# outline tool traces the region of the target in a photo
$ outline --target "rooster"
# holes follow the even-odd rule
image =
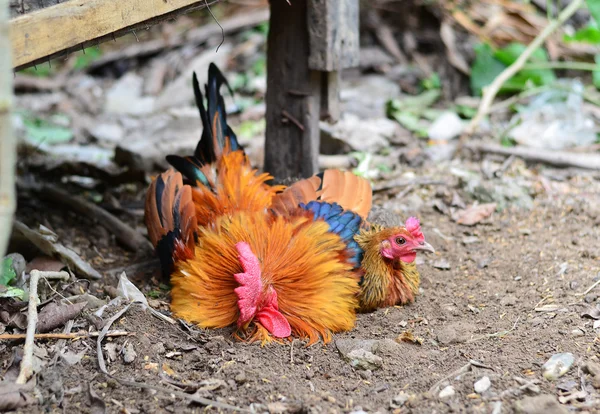
[[[381,307],[412,302],[418,291],[419,276],[414,263],[417,250],[434,250],[424,239],[417,219],[409,218],[404,227],[383,229],[366,221],[371,205],[372,191],[369,182],[348,172],[328,170],[287,187],[269,185],[270,175],[253,169],[227,122],[220,87],[228,83],[215,65],[210,64],[208,83],[205,87],[207,107],[194,73],[193,86],[204,130],[193,156],[167,156],[169,163],[179,171],[169,170],[153,181],[147,193],[145,219],[149,235],[160,259],[163,273],[171,276],[172,290],[171,309],[175,315],[203,327],[237,326],[236,336],[244,339],[266,341],[294,336],[308,339],[310,344],[322,339],[325,343],[331,340],[332,333],[351,329],[354,325],[357,310],[368,311]]]

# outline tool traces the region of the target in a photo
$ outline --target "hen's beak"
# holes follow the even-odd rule
[[[433,246],[426,242],[421,242],[413,249],[432,253],[435,253],[435,248],[434,250]]]

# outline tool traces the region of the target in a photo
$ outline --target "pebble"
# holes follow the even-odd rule
[[[526,397],[520,400],[515,403],[515,412],[521,414],[566,414],[569,412],[565,407],[561,406],[554,396],[545,394],[533,397]]]
[[[474,389],[476,393],[481,394],[487,391],[491,386],[491,382],[488,376],[485,376],[480,379],[474,383]]]
[[[366,370],[371,370],[380,368],[383,364],[383,359],[380,357],[366,350],[362,349],[356,349],[347,354],[347,359],[349,359],[350,363],[354,368]]]
[[[571,335],[574,337],[580,337],[585,335],[584,331],[579,328],[577,328],[571,331]]]
[[[455,391],[453,387],[450,384],[440,391],[439,396],[440,399],[445,399],[453,397],[455,395]]]
[[[391,408],[398,408],[403,406],[407,402],[409,398],[408,394],[402,392],[394,397],[393,397],[391,406],[393,407]]]
[[[516,296],[512,295],[506,295],[501,299],[500,304],[504,306],[515,306],[517,300]]]
[[[437,141],[447,141],[460,135],[465,126],[465,122],[454,112],[444,112],[432,123],[427,132],[430,139]]]
[[[131,343],[128,343],[126,347],[123,350],[123,360],[125,364],[129,364],[133,362],[135,359],[137,355]]]
[[[569,353],[559,353],[554,355],[542,366],[543,376],[548,380],[555,380],[563,375],[568,372],[575,360],[574,354]]]
[[[432,266],[435,268],[442,270],[450,270],[451,268],[450,264],[448,260],[441,258],[443,259],[439,259],[433,262]]]

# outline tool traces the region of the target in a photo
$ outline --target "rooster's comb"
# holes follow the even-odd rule
[[[415,217],[409,217],[406,221],[405,226],[406,230],[411,233],[411,234],[416,240],[420,242],[425,240],[424,236],[421,230],[419,219]]]

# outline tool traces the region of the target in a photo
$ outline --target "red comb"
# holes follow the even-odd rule
[[[248,243],[242,242],[238,242],[235,246],[238,252],[240,262],[245,273],[234,274],[234,278],[241,285],[234,290],[238,298],[238,305],[240,312],[240,316],[238,320],[238,326],[242,326],[251,320],[256,314],[262,290],[262,285],[260,267],[259,261],[253,253]]]
[[[418,242],[424,241],[425,239],[423,234],[421,230],[419,219],[415,217],[410,217],[406,220],[405,227]]]

